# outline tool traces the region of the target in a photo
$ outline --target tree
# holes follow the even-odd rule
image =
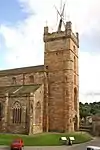
[[[87,104],[89,103],[82,104],[84,103],[80,102],[79,104],[80,118],[85,118],[85,120],[87,116],[93,115],[100,114],[100,102],[95,102]]]

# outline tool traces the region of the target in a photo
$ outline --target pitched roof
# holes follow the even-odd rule
[[[17,95],[28,94],[32,92],[34,92],[42,85],[38,84],[36,85],[24,85],[16,86],[12,86],[0,87],[0,95],[5,95],[3,94],[9,93],[11,95]]]
[[[35,66],[25,67],[12,69],[2,70],[0,70],[0,78],[2,76],[15,75],[28,73],[40,71],[44,71],[44,65],[38,65],[40,66]]]

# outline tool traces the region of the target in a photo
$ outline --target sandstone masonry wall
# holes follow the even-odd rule
[[[72,131],[76,130],[76,127],[78,129],[79,112],[78,110],[79,108],[78,103],[78,49],[79,45],[78,32],[76,35],[72,33],[71,22],[67,22],[65,31],[64,31],[49,33],[48,28],[49,27],[45,27],[44,30],[45,53],[44,60],[44,69],[46,73],[46,76],[47,80],[45,80],[46,89],[48,89],[46,93],[45,100],[47,105],[46,106],[46,111],[48,114],[47,126],[48,130],[53,131],[63,131],[61,132],[68,131]],[[75,90],[76,88],[76,92],[75,94]]]

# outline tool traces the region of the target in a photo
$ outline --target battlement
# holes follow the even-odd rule
[[[79,34],[78,33],[74,34],[72,31],[72,24],[69,20],[69,22],[66,22],[65,29],[64,31],[59,31],[50,33],[49,30],[48,26],[44,27],[44,42],[52,41],[64,38],[71,38],[78,47],[79,47]]]

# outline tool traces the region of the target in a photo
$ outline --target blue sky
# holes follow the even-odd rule
[[[3,24],[9,26],[16,26],[17,23],[23,20],[24,20],[28,17],[28,13],[24,11],[25,12],[23,12],[20,4],[18,0],[0,0],[0,24]],[[0,36],[0,56],[1,54],[0,63],[0,67],[5,69],[9,67],[10,67],[8,63],[7,63],[5,59],[5,54],[6,56],[8,52],[9,53],[6,47],[3,36],[1,34]]]
[[[0,23],[3,23],[13,25],[17,23],[17,22],[22,20],[26,18],[27,18],[27,13],[22,11],[22,9],[18,1],[19,0],[1,0],[0,3]]]
[[[44,54],[43,33],[43,29],[47,21],[50,31],[55,31],[57,28],[57,16],[56,11],[53,6],[56,5],[59,9],[60,5],[60,0],[22,0],[0,0],[0,69],[5,69],[26,66],[31,66],[43,64]],[[79,62],[80,84],[80,90],[81,100],[87,99],[87,93],[90,92],[95,93],[100,91],[100,70],[98,64],[100,64],[100,16],[99,18],[100,10],[100,0],[67,0],[66,10],[65,13],[65,17],[66,21],[71,20],[73,24],[73,31],[78,31],[80,36]],[[94,100],[99,100],[100,98],[96,96]],[[86,101],[90,101],[89,97]]]

